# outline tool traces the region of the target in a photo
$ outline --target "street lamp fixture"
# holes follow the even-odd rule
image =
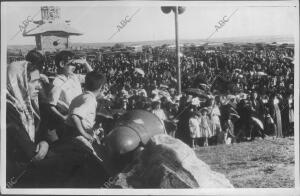
[[[162,6],[161,9],[163,13],[168,14],[172,11],[174,12],[175,18],[175,36],[176,50],[176,54],[177,72],[177,76],[178,90],[178,94],[181,94],[181,75],[180,58],[180,54],[178,38],[178,14],[182,14],[185,10],[185,7],[177,6]]]

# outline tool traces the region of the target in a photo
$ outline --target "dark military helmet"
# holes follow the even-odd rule
[[[139,146],[147,144],[150,138],[154,135],[164,133],[164,126],[160,119],[152,113],[142,110],[134,110],[126,113],[118,119],[114,127],[110,133],[109,133],[105,139],[105,145],[110,156],[119,156],[133,151],[139,147]]]

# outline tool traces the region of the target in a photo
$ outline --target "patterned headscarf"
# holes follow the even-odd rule
[[[35,137],[35,130],[34,117],[37,117],[37,119],[40,119],[39,114],[34,110],[29,93],[28,88],[28,82],[27,69],[28,61],[19,61],[11,63],[7,67],[7,104],[10,104],[10,107],[14,108],[17,112],[16,116],[9,116],[13,118],[13,122],[20,124],[24,127],[30,138],[34,143]],[[33,101],[35,103],[37,102]]]

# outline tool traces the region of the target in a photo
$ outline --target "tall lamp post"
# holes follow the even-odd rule
[[[175,38],[176,50],[176,54],[177,72],[177,76],[178,90],[178,94],[181,94],[181,75],[180,58],[179,42],[178,33],[178,14],[182,14],[185,10],[185,7],[171,6],[162,6],[161,9],[163,13],[167,14],[173,11],[175,16]]]

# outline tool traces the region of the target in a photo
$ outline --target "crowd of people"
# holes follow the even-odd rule
[[[101,139],[105,138],[116,120],[127,111],[134,110],[146,110],[151,112],[159,118],[165,127],[165,133],[182,140],[192,147],[213,145],[221,143],[230,143],[253,140],[256,136],[263,138],[267,136],[278,137],[292,136],[294,132],[293,124],[294,120],[293,106],[294,100],[293,94],[294,90],[294,49],[285,47],[261,48],[254,47],[250,50],[242,50],[234,48],[216,48],[212,51],[208,51],[202,48],[188,47],[183,50],[181,56],[182,92],[177,92],[176,60],[174,51],[165,47],[148,49],[138,53],[124,52],[105,55],[100,58],[89,61],[71,51],[59,51],[54,58],[45,57],[37,51],[33,50],[28,53],[25,61],[14,62],[8,65],[7,74],[7,127],[8,161],[12,161],[11,168],[7,169],[8,176],[15,176],[16,172],[32,163],[35,168],[35,174],[30,174],[21,186],[26,187],[26,182],[33,181],[40,184],[44,181],[37,175],[51,164],[56,164],[57,171],[48,170],[47,185],[52,178],[54,187],[63,181],[55,182],[56,177],[72,184],[80,181],[79,177],[70,177],[73,170],[79,168],[88,175],[87,179],[93,179],[91,168],[100,169],[95,166],[86,165],[93,163],[71,138],[76,138],[81,141],[101,143]],[[30,179],[33,175],[37,179]]]
[[[189,111],[189,119],[195,110],[199,113],[201,108],[206,107],[208,111],[210,130],[209,138],[222,134],[224,129],[224,122],[228,117],[224,116],[224,110],[229,109],[222,106],[230,104],[239,117],[233,119],[235,125],[230,135],[237,139],[252,138],[258,134],[252,134],[251,117],[255,117],[262,122],[261,135],[269,135],[288,136],[293,134],[293,109],[294,67],[293,60],[294,52],[293,48],[283,47],[269,47],[255,46],[251,48],[223,47],[216,47],[210,50],[193,46],[183,48],[181,56],[182,94],[177,93],[177,83],[176,60],[174,50],[162,45],[162,47],[147,47],[141,52],[120,52],[102,55],[101,59],[97,58],[87,62],[92,68],[106,75],[108,88],[106,92],[105,101],[101,101],[101,106],[108,110],[116,110],[124,112],[128,110],[141,109],[152,111],[160,117],[166,124],[167,130],[171,129],[172,135],[175,136],[175,128],[179,130],[176,135],[185,132],[183,140],[190,144],[192,139],[188,135],[188,121],[182,118],[184,112]],[[42,69],[45,74],[53,73],[52,75],[59,73],[53,57],[46,56]],[[184,91],[189,88],[203,89],[202,93],[207,96],[197,107],[193,109],[192,99],[200,96]],[[87,73],[84,67],[77,63],[74,72],[80,75]],[[216,132],[213,121],[218,123],[217,116],[221,119]],[[247,128],[239,126],[246,123]],[[77,60],[83,56],[81,52],[81,56],[77,55]],[[273,125],[266,124],[273,121]],[[278,102],[279,112],[276,103]],[[180,127],[183,122],[184,126]]]
[[[177,88],[176,60],[174,51],[166,47],[150,48],[139,53],[117,53],[109,55],[103,55],[101,61],[97,59],[88,63],[97,70],[106,74],[109,88],[106,94],[106,109],[120,109],[124,111],[136,109],[142,109],[151,111],[164,121],[169,133],[192,145],[192,135],[204,141],[199,144],[204,145],[226,142],[226,138],[232,138],[232,141],[250,140],[257,136],[263,137],[266,135],[280,137],[293,135],[293,112],[294,70],[293,58],[294,54],[293,48],[281,47],[269,47],[255,46],[249,49],[233,48],[215,48],[209,51],[202,48],[192,47],[186,47],[182,50],[181,57],[182,93],[178,95]],[[195,112],[199,114],[200,134],[197,127],[197,134],[191,132],[192,128],[188,124]],[[200,94],[187,92],[189,88],[201,89]],[[198,97],[200,102],[195,105],[193,99]],[[78,67],[77,72],[83,72],[83,68]],[[203,107],[207,114],[201,115]],[[206,129],[201,128],[203,124],[208,125]],[[227,122],[230,117],[232,122]],[[204,116],[209,117],[203,120]]]

